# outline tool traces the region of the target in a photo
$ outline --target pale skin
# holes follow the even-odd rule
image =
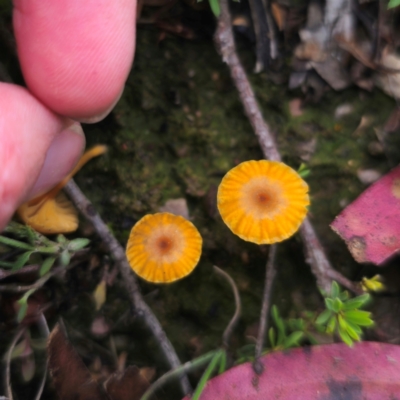
[[[93,122],[101,120],[110,112],[121,95],[134,56],[136,0],[14,0],[13,24],[19,59],[27,88],[0,82],[0,231],[4,228],[16,209],[21,203],[45,192],[55,185],[70,172],[79,159],[85,147],[85,139],[79,122]]]

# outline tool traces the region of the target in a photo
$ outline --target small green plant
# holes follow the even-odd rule
[[[300,324],[289,326],[289,322],[286,322],[280,317],[277,306],[273,305],[271,309],[271,313],[273,321],[276,327],[277,328],[271,327],[268,332],[268,336],[272,351],[273,350],[281,350],[299,346],[301,341],[303,340],[305,336],[304,331],[305,325],[303,320],[296,320]],[[289,328],[295,328],[294,330]],[[293,332],[288,333],[291,330]]]
[[[337,334],[347,345],[352,346],[355,341],[361,341],[362,327],[369,327],[373,325],[370,312],[360,310],[370,299],[370,295],[367,293],[351,299],[347,291],[340,291],[339,285],[333,281],[331,288],[331,294],[325,294],[325,300],[326,310],[321,313],[316,320],[316,324],[323,327],[328,334]]]
[[[3,232],[13,235],[19,240],[6,236],[0,235],[0,243],[10,250],[10,260],[7,259],[7,253],[5,253],[6,261],[0,259],[0,267],[11,269],[11,271],[17,271],[23,268],[29,262],[41,265],[39,271],[40,280],[44,283],[50,275],[48,275],[52,267],[57,264],[65,267],[69,265],[72,256],[78,251],[89,245],[89,240],[85,238],[80,238],[69,240],[61,234],[57,236],[55,242],[49,239],[28,226],[19,224],[15,222],[10,222]],[[17,319],[19,322],[25,317],[28,306],[28,299],[41,285],[35,283],[34,287],[26,291],[22,297],[18,300],[19,308]],[[21,251],[16,255],[14,255],[17,250]]]

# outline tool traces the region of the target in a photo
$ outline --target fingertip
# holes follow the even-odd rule
[[[132,0],[88,0],[84,2],[77,0],[16,0],[13,21],[21,67],[29,89],[48,107],[58,113],[77,120],[86,120],[106,113],[119,97],[131,67],[134,51],[136,2]]]

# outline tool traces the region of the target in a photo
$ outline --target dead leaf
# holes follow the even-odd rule
[[[122,373],[115,373],[105,382],[104,386],[107,392],[112,399],[113,400],[139,400],[149,386],[149,382],[142,376],[139,369],[135,366],[130,366]]]
[[[271,4],[271,8],[272,14],[277,25],[280,31],[284,30],[286,24],[285,24],[287,16],[287,10],[278,4],[279,3],[272,2]]]
[[[95,300],[96,309],[97,311],[101,309],[106,300],[106,296],[107,290],[106,280],[103,278],[97,286],[93,294],[94,302]]]
[[[93,380],[89,371],[63,332],[58,323],[50,335],[47,347],[49,362],[49,371],[54,383],[55,388],[61,400],[109,400],[103,389]]]

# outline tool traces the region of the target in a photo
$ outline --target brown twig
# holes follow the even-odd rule
[[[264,289],[262,307],[260,317],[260,322],[255,352],[255,359],[253,367],[258,375],[263,371],[263,365],[258,361],[261,355],[267,329],[268,315],[268,311],[270,307],[270,303],[272,291],[272,285],[276,274],[275,259],[276,259],[277,245],[275,244],[270,246],[266,267],[266,271]]]
[[[271,130],[264,120],[258,104],[253,90],[248,79],[245,71],[237,55],[232,30],[230,14],[227,0],[220,0],[221,12],[218,22],[218,26],[214,38],[217,48],[221,55],[223,60],[229,67],[233,81],[237,89],[246,114],[255,132],[264,155],[267,159],[280,161],[281,157],[277,147]],[[300,230],[303,242],[306,250],[307,260],[310,264],[312,272],[316,276],[317,282],[319,287],[329,293],[332,279],[332,276],[341,277],[342,284],[348,280],[332,268],[318,239],[311,223],[307,217]],[[351,290],[354,289],[353,285],[346,286]]]
[[[156,317],[143,299],[137,280],[126,259],[125,251],[109,230],[107,226],[96,211],[94,207],[84,195],[72,179],[71,179],[64,189],[75,205],[85,218],[93,224],[95,230],[107,247],[118,267],[122,276],[124,284],[127,289],[130,301],[138,317],[142,318],[149,329],[157,340],[168,362],[173,369],[178,368],[181,364],[179,359],[171,343],[167,337]],[[180,379],[181,388],[185,395],[191,391],[191,387],[186,375],[182,375]]]
[[[64,272],[68,270],[73,268],[82,262],[82,260],[78,260],[74,262],[65,267],[61,266],[54,268],[49,272],[34,283],[30,285],[26,285],[8,284],[0,285],[0,292],[4,292],[21,293],[26,292],[30,290],[36,289],[37,290],[41,288],[49,279],[59,274],[66,273]]]
[[[240,317],[241,311],[241,302],[238,289],[234,281],[230,275],[218,267],[214,266],[214,271],[227,280],[231,287],[234,294],[235,302],[235,312],[223,334],[223,346],[227,349],[229,345],[230,338],[237,323]]]

